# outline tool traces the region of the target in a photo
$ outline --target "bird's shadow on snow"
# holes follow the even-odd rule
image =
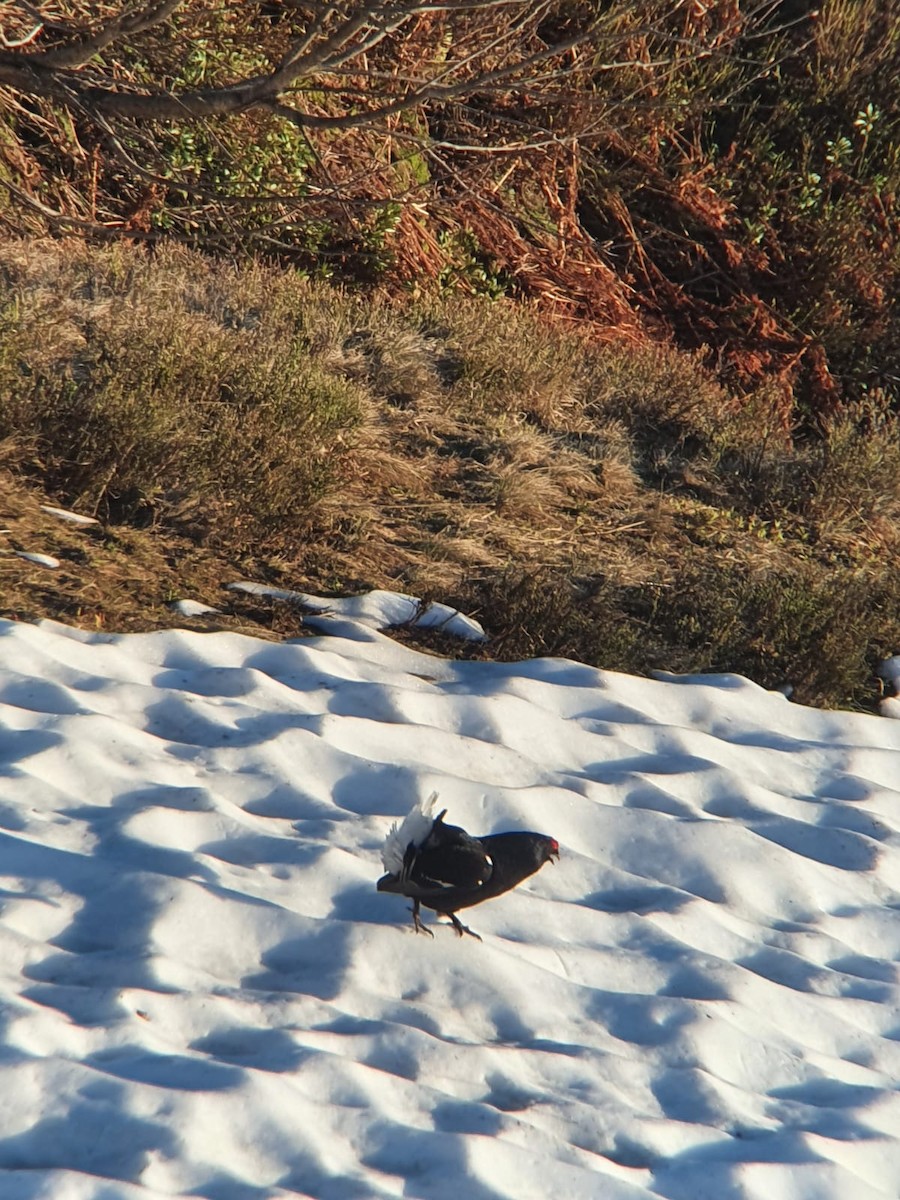
[[[374,882],[346,886],[334,894],[329,916],[340,921],[355,924],[385,926],[407,926],[412,929],[410,913],[411,907],[407,898],[396,894],[377,893]]]

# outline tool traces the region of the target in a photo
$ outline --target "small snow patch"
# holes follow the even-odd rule
[[[248,581],[238,581],[226,585],[227,590],[237,591],[252,595],[267,597],[274,599],[297,603],[304,603],[304,594],[296,591],[276,588]]]
[[[195,617],[210,614],[219,614],[220,610],[201,602],[189,599],[180,599],[169,603],[168,607],[173,611],[182,616],[189,617]]]
[[[59,560],[52,556],[43,554],[16,550],[15,554],[19,557],[34,564],[50,569],[55,569],[59,568],[61,564]]]
[[[323,617],[336,617],[348,619],[378,631],[399,626],[434,629],[463,639],[481,641],[486,637],[482,626],[474,619],[445,604],[434,602],[426,604],[414,597],[401,593],[378,589],[358,596],[338,598],[323,598],[301,592],[274,588],[251,582],[241,581],[227,585],[230,590],[292,602],[312,610]]]
[[[81,526],[87,526],[98,525],[101,523],[95,518],[60,508],[48,505],[41,505],[41,510],[64,521]]]
[[[383,629],[400,626],[437,629],[446,633],[471,640],[485,640],[484,630],[478,622],[447,605],[436,602],[425,604],[415,597],[387,590],[374,590],[359,596],[330,599],[304,595],[301,603],[319,613],[348,618],[376,629]]]

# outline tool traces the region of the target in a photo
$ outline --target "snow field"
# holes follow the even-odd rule
[[[190,1195],[216,1200],[419,1198],[423,1200],[639,1200],[883,1200],[900,1192],[900,854],[900,724],[873,716],[806,710],[734,676],[643,681],[553,659],[514,664],[454,663],[398,645],[347,611],[312,619],[331,634],[279,646],[229,634],[94,635],[56,625],[0,624],[0,1195],[6,1200],[127,1200]],[[404,899],[374,892],[389,827],[431,791],[471,833],[530,828],[559,839],[563,856],[515,891],[465,913],[482,944],[433,923],[434,939],[414,935]]]

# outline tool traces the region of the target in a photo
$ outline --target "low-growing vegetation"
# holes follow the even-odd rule
[[[173,0],[135,5],[58,0],[53,4],[4,4],[0,74],[0,220],[8,231],[181,242],[228,256],[264,253],[322,278],[424,291],[431,288],[525,299],[592,332],[668,339],[700,354],[729,389],[749,396],[765,383],[785,429],[813,431],[851,404],[897,404],[900,330],[900,21],[896,4],[872,0],[621,0],[611,5],[572,0],[450,0],[438,6],[417,0],[358,0],[323,6],[256,0]]]
[[[48,615],[110,629],[147,629],[169,620],[164,603],[187,593],[221,609],[233,625],[299,633],[297,614],[221,590],[240,576],[319,593],[385,586],[452,601],[481,618],[492,640],[477,652],[517,656],[551,653],[628,671],[739,670],[767,686],[793,685],[797,699],[830,705],[871,705],[875,662],[900,647],[900,617],[892,574],[900,539],[900,431],[891,407],[872,399],[823,423],[817,436],[790,436],[769,383],[741,395],[725,388],[698,355],[629,337],[595,340],[548,322],[524,304],[435,293],[416,298],[344,291],[276,267],[228,265],[182,249],[90,248],[81,243],[20,241],[0,245],[0,434],[4,451],[3,611],[21,617]],[[41,509],[40,502],[74,507],[101,520],[95,531],[65,527]],[[62,562],[56,574],[12,554],[17,550],[52,553]]]

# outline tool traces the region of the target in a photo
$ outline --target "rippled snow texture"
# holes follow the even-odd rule
[[[333,623],[344,635],[278,645],[226,634],[91,635],[53,625],[0,624],[0,1195],[6,1200],[133,1200],[174,1195],[239,1200],[300,1195],[335,1200],[398,1196],[435,1200],[638,1200],[883,1200],[900,1192],[900,912],[900,724],[874,717],[809,710],[733,676],[678,681],[643,681],[553,659],[510,665],[450,662],[419,654],[351,621]],[[450,819],[476,833],[530,827],[559,839],[563,857],[515,891],[466,913],[483,944],[435,924],[435,938],[414,935],[404,899],[374,892],[387,829],[434,789]]]

